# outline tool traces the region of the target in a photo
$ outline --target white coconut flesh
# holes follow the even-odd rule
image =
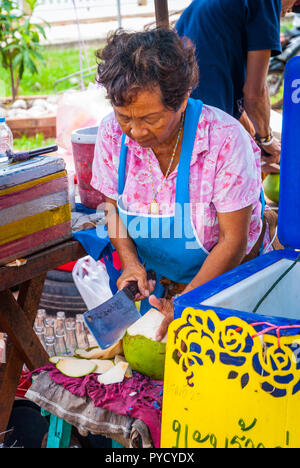
[[[57,364],[59,360],[63,359],[63,357],[61,356],[53,356],[49,358],[49,362],[54,363],[52,364]]]
[[[128,364],[128,367],[125,373],[125,377],[127,378],[131,378],[133,375],[132,370],[125,358],[125,357],[121,355],[117,355],[114,359],[114,364],[116,365],[120,362],[124,362]]]
[[[165,317],[163,314],[156,309],[152,308],[143,316],[139,320],[129,327],[127,331],[128,335],[133,336],[137,336],[139,335],[149,339],[149,340],[156,341],[156,336]],[[167,343],[167,333],[164,338],[160,341],[163,343]]]
[[[63,374],[69,377],[75,377],[73,378],[81,377],[85,376],[94,372],[97,367],[97,364],[90,360],[79,359],[75,358],[64,358],[60,359],[56,365],[57,369]]]
[[[120,383],[124,380],[125,374],[128,367],[128,363],[124,362],[119,362],[119,363],[109,370],[104,374],[98,376],[98,382],[105,385]]]
[[[114,367],[114,362],[110,360],[102,360],[98,359],[96,360],[92,359],[91,362],[95,363],[97,367],[96,368],[94,371],[94,373],[99,374],[103,374],[105,373]]]

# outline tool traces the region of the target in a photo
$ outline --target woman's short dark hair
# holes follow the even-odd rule
[[[110,35],[106,46],[97,52],[98,66],[97,81],[106,88],[108,97],[114,106],[123,106],[129,104],[140,89],[150,89],[158,85],[161,91],[163,104],[171,110],[177,111],[182,103],[188,91],[192,91],[198,85],[198,68],[194,52],[194,46],[186,39],[181,39],[174,30],[165,28],[157,28],[141,32],[131,33],[119,30]]]

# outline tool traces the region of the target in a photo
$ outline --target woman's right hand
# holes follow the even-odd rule
[[[117,282],[117,286],[119,290],[123,289],[131,281],[137,281],[139,290],[139,294],[136,294],[135,301],[139,301],[144,299],[148,297],[154,291],[155,285],[155,280],[147,280],[147,274],[145,269],[139,262],[135,262],[127,265],[123,268],[123,271]]]

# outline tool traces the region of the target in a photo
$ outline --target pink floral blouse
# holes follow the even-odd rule
[[[223,213],[236,211],[251,205],[253,208],[248,240],[247,254],[258,240],[262,228],[260,195],[261,187],[260,150],[253,140],[238,121],[217,108],[204,105],[197,130],[190,168],[190,198],[192,218],[198,239],[206,250],[210,251],[218,241],[219,230],[217,212]],[[164,215],[174,213],[177,167],[169,176],[166,183],[162,184],[164,177],[153,151],[141,147],[133,140],[127,137],[125,143],[128,147],[126,167],[126,182],[123,195],[123,203],[129,212],[149,214],[149,206],[153,199],[153,186],[161,188],[156,198]],[[118,200],[118,169],[122,132],[113,113],[103,119],[99,128],[96,144],[91,185],[109,198]],[[266,251],[273,250],[269,245],[269,232],[266,232],[264,243]],[[149,169],[149,156],[151,160],[153,185]]]

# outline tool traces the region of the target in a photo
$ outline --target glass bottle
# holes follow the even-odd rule
[[[66,343],[66,337],[64,328],[60,327],[56,329],[55,336],[55,346],[56,352],[58,356],[67,356],[68,354]]]
[[[67,319],[65,325],[66,323],[66,341],[67,351],[69,355],[74,355],[74,351],[78,348],[78,344],[76,336],[76,327],[75,320],[73,319]]]
[[[44,326],[36,326],[35,324],[34,329],[34,330],[42,345],[45,347],[45,330]]]
[[[44,322],[46,318],[46,311],[44,309],[40,309],[37,311],[37,315],[35,320],[35,324],[34,326],[38,328],[43,327],[44,327]]]
[[[45,336],[49,336],[55,338],[55,323],[54,319],[50,318],[46,318],[44,321],[45,331]]]
[[[49,356],[49,357],[56,356],[55,340],[55,336],[47,336],[46,334],[45,339],[45,349]]]
[[[89,343],[88,336],[85,326],[82,314],[77,314],[76,317],[76,337],[78,345],[79,348],[83,348],[84,349],[89,347]]]
[[[66,333],[65,321],[66,319],[65,312],[61,311],[56,313],[56,320],[55,327],[56,331],[60,329],[65,331]],[[62,334],[62,331],[61,332]]]
[[[55,344],[56,339],[55,336],[55,331],[54,327],[55,323],[54,319],[50,318],[46,318],[44,321],[45,327],[44,337],[45,343],[45,348],[47,352],[50,357],[56,355]]]

